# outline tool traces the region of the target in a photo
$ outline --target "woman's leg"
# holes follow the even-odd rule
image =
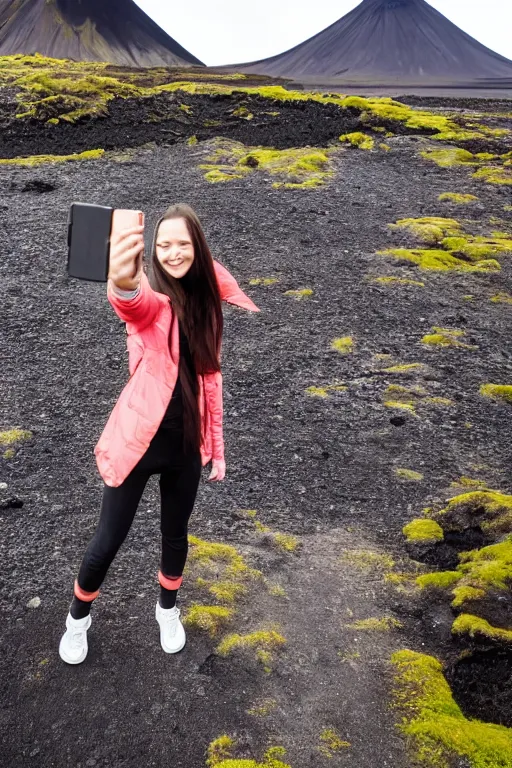
[[[188,522],[194,506],[201,474],[201,460],[200,453],[189,457],[183,456],[181,464],[165,470],[160,476],[162,545],[161,566],[158,575],[161,587],[160,598],[160,606],[165,609],[174,607],[178,590],[181,585],[183,572],[188,552]]]
[[[84,555],[74,587],[74,598],[70,608],[70,613],[74,619],[81,619],[89,614],[92,601],[98,596],[100,587],[111,563],[128,534],[145,487],[152,472],[151,468],[143,469],[137,466],[119,487],[104,486],[100,517],[97,527]]]

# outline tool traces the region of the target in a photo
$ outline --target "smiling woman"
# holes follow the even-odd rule
[[[162,221],[159,228],[156,243],[156,255],[164,270],[174,278],[179,279],[183,277],[189,270],[194,260],[194,247],[184,218],[176,218]]]

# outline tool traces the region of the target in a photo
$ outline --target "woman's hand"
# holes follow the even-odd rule
[[[111,237],[108,278],[121,290],[134,290],[139,286],[143,266],[143,259],[144,241],[143,236],[144,228],[142,225],[117,232]]]
[[[207,481],[220,481],[224,479],[226,472],[226,465],[224,460],[216,459],[212,459],[212,469]]]

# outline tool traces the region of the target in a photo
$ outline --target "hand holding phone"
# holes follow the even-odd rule
[[[134,227],[115,231],[111,237],[108,279],[112,280],[119,289],[126,290],[133,290],[139,286],[143,263],[144,240],[143,236],[144,228],[142,224]]]

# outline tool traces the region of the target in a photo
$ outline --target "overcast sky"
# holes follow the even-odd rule
[[[253,61],[281,53],[321,31],[358,5],[360,0],[259,0],[249,3],[242,0],[192,0],[177,2],[170,0],[136,0],[137,4],[187,50],[209,66]],[[510,0],[429,0],[430,4],[465,31],[490,48],[512,59],[512,5]]]

